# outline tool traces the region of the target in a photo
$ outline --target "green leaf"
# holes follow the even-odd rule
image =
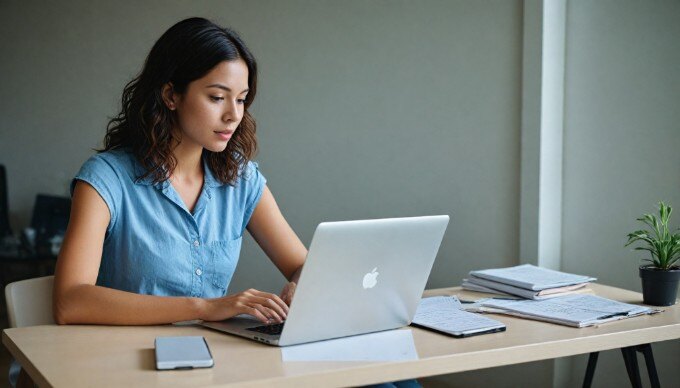
[[[658,218],[653,214],[645,214],[636,220],[644,223],[651,230],[637,230],[627,235],[628,239],[625,246],[638,242],[642,243],[633,249],[636,250],[649,252],[651,259],[642,259],[645,261],[653,263],[654,266],[661,269],[667,269],[671,267],[680,260],[680,228],[675,229],[673,233],[671,233],[668,225],[673,208],[661,201],[658,204]]]
[[[680,256],[678,256],[673,259],[668,261],[667,263],[668,267],[670,267],[680,259]]]
[[[666,206],[663,202],[659,202],[659,212],[662,224],[663,223],[668,221],[668,210]]]
[[[645,241],[649,244],[653,243],[651,238],[645,230],[640,230],[632,233],[628,234],[628,242],[624,245],[627,246],[637,241],[641,240]]]
[[[676,258],[680,258],[680,239],[677,238],[677,236],[673,236],[669,255],[671,259]]]

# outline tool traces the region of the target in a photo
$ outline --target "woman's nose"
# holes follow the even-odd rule
[[[228,104],[226,104],[225,110],[223,113],[223,121],[226,122],[234,121],[238,120],[238,107],[236,102],[232,102]]]

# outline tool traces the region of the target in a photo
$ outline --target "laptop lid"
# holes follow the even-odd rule
[[[262,323],[248,316],[240,316],[220,322],[203,322],[203,326],[273,345],[284,346],[361,334],[397,328],[410,324],[419,303],[449,220],[448,215],[419,217],[320,223],[316,230],[281,334],[267,334],[269,327],[263,327]]]
[[[321,223],[316,229],[282,333],[278,342],[280,346],[316,341],[397,328],[410,324],[422,295],[449,220],[448,215],[419,217]]]

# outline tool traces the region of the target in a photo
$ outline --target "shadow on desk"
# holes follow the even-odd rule
[[[142,361],[140,364],[141,369],[145,370],[156,371],[155,356],[155,349],[151,348],[143,349],[139,350],[139,356]]]

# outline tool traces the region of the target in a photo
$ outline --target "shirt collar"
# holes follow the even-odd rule
[[[204,175],[204,185],[205,185],[209,187],[218,187],[223,185],[225,184],[220,181],[214,176],[212,171],[208,164],[207,159],[204,155],[203,159]]]
[[[141,163],[137,158],[138,157],[133,156],[134,171],[134,175],[133,179],[135,184],[142,185],[153,185],[153,175],[149,175],[143,178],[147,171]]]

